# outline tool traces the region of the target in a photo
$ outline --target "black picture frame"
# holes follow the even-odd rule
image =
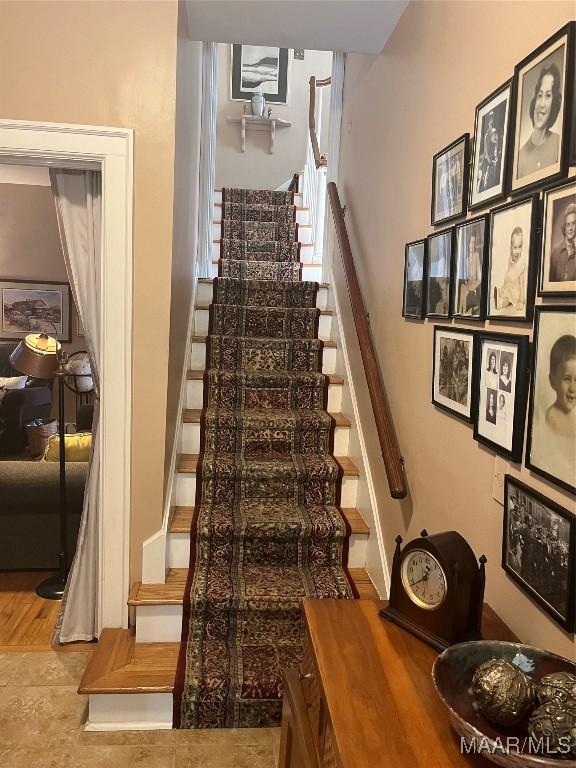
[[[513,80],[513,96],[515,112],[512,161],[510,165],[510,193],[514,196],[541,187],[566,176],[573,130],[570,124],[573,114],[574,88],[574,49],[575,23],[570,21],[516,65]],[[533,106],[535,95],[527,102],[530,91],[524,98],[524,77],[534,81],[533,88],[537,85],[548,58],[548,64],[556,64],[549,59],[565,44],[564,67],[560,74],[563,85],[558,115],[552,126],[558,126],[561,131],[560,137],[556,132],[547,130],[548,138],[545,142],[529,143],[530,137],[526,138],[527,131],[532,120]],[[558,161],[539,166],[555,153]],[[553,136],[558,136],[558,148],[556,154],[554,149],[556,141]],[[534,69],[542,63],[539,73],[533,73]],[[522,133],[522,121],[528,127]],[[528,107],[528,121],[524,107]]]
[[[567,632],[575,633],[576,578],[576,517],[563,507],[536,491],[507,473],[505,477],[502,549],[502,567],[517,585]],[[566,584],[565,611],[561,610],[550,601],[558,598],[553,592],[547,600],[544,593],[549,591],[548,580],[553,581],[555,589]],[[562,560],[567,548],[567,565],[564,579]],[[536,517],[538,522],[529,527]],[[539,558],[548,562],[539,563]],[[567,527],[560,521],[566,521]],[[512,497],[513,490],[517,495]]]
[[[550,210],[554,203],[566,200],[564,213],[570,205],[570,210],[562,226],[561,234],[565,234],[565,228],[569,218],[571,227],[576,219],[576,209],[572,210],[576,203],[576,177],[572,177],[544,190],[542,198],[542,233],[540,247],[540,263],[538,281],[538,296],[549,297],[576,298],[576,272],[575,279],[570,281],[566,280],[566,290],[559,289],[563,282],[551,280],[552,266],[552,255],[554,251],[554,230],[558,231],[558,224],[550,214]],[[576,269],[576,258],[573,257],[567,261],[571,263],[571,270]],[[566,189],[566,195],[562,194]],[[574,199],[570,200],[572,194]]]
[[[500,322],[531,322],[533,315],[536,282],[537,260],[537,251],[539,244],[539,231],[540,203],[537,193],[526,197],[508,202],[489,211],[489,244],[485,270],[486,288],[486,318]],[[525,286],[525,290],[522,290],[525,300],[523,313],[512,314],[513,309],[507,314],[503,310],[514,305],[509,303],[504,307],[497,308],[495,289],[499,291],[498,303],[510,300],[510,294],[516,290],[516,281]],[[511,262],[513,246],[519,242],[521,237],[521,247],[526,255],[525,274],[523,281],[514,275],[514,266]],[[506,265],[500,265],[499,272],[503,277],[500,285],[495,284],[493,270],[495,249],[503,251],[504,255],[500,254],[500,262],[505,258]],[[507,222],[502,232],[495,232],[495,221],[506,214],[518,211],[518,216]],[[519,235],[516,231],[520,222],[526,226],[527,221],[530,230],[528,246],[526,247],[524,231]],[[519,209],[527,205],[531,206],[528,215],[522,215]],[[519,257],[524,259],[524,253]]]
[[[476,107],[473,139],[471,150],[468,209],[472,211],[487,207],[506,197],[510,178],[510,146],[513,137],[514,113],[512,97],[513,89],[513,80],[509,79],[490,94]],[[497,114],[498,122],[490,131],[497,139],[500,134],[502,139],[500,156],[489,158],[485,148],[488,140],[489,123],[486,131],[482,134],[484,115],[490,116],[490,110],[498,109],[504,103],[504,115]],[[498,174],[499,183],[482,190],[474,189],[478,186],[488,185],[496,170]],[[489,191],[492,187],[494,191],[490,195]],[[499,126],[502,118],[503,125]]]
[[[474,439],[513,462],[521,462],[524,439],[524,429],[528,389],[529,345],[529,337],[525,335],[495,333],[478,330],[475,348],[476,354],[475,369],[476,373],[474,395]],[[508,381],[506,386],[505,381],[506,377],[503,365],[507,360],[508,366]],[[503,396],[505,409],[500,415],[500,396]],[[495,370],[489,370],[492,366],[491,356],[495,355]],[[489,412],[490,402],[493,409]]]
[[[449,227],[431,234],[427,239],[425,276],[426,274],[425,287],[425,299],[426,317],[442,319],[448,319],[451,315],[451,295],[452,291],[451,284],[453,269],[454,235],[454,227]],[[441,239],[445,239],[449,238],[446,257],[447,275],[439,277],[430,274],[433,270],[431,262],[432,253],[435,243]],[[437,297],[439,291],[441,295],[439,301],[445,301],[446,311],[432,311],[430,308],[432,304],[432,299],[431,292],[434,287]],[[441,279],[446,280],[445,285],[440,282]],[[445,294],[445,300],[442,299],[442,294]],[[438,300],[435,305],[438,306]]]
[[[483,321],[485,315],[486,293],[486,271],[489,243],[489,214],[484,214],[457,224],[454,228],[454,238],[452,284],[452,318],[470,321]],[[464,279],[459,278],[463,271],[468,271],[460,264],[464,257],[460,248],[461,238],[466,238],[466,233],[481,225],[483,226],[483,235],[481,251],[475,265],[473,259],[470,264],[469,270],[475,274],[479,263],[480,269],[480,278],[478,286],[472,287],[477,278],[471,277]],[[460,282],[469,284],[461,287],[468,291],[465,298],[460,289]],[[461,311],[463,306],[473,308],[472,312]]]
[[[433,156],[432,175],[431,218],[431,225],[443,224],[466,215],[468,192],[469,166],[469,133],[465,133]],[[450,195],[455,197],[455,203],[450,207],[445,215],[438,215],[437,206],[437,199],[440,195],[436,190],[442,186],[442,175],[438,173],[438,165],[442,162],[443,156],[447,155],[444,165],[448,161],[448,157],[457,150],[461,143],[463,147],[463,156],[459,162],[461,174],[461,189]],[[449,192],[452,186],[447,179],[445,186]]]
[[[572,494],[576,494],[576,473],[572,456],[575,451],[575,441],[560,434],[556,436],[555,431],[547,417],[549,409],[555,403],[553,377],[554,373],[551,369],[551,358],[552,348],[556,341],[566,336],[571,336],[575,341],[568,341],[565,357],[565,361],[576,361],[572,354],[576,344],[576,326],[576,305],[543,305],[536,308],[534,327],[533,357],[531,375],[531,390],[528,422],[525,466],[531,471],[539,475]],[[554,323],[554,319],[558,314],[567,315]],[[543,329],[543,317],[551,319]]]
[[[435,406],[468,423],[472,423],[474,410],[474,384],[476,377],[475,367],[476,363],[475,346],[476,334],[474,330],[448,326],[434,325],[432,393],[432,402]],[[458,350],[457,344],[442,346],[443,337],[446,341],[465,341],[469,346],[466,364],[466,403],[459,402],[458,395],[452,396],[463,389],[462,372],[462,365],[458,366],[461,373],[456,375],[454,359],[456,355],[461,356],[462,350]],[[447,354],[451,359],[445,362],[450,371],[443,375],[442,364],[443,351],[447,349]],[[445,392],[441,392],[444,385]]]
[[[73,302],[70,284],[65,281],[52,281],[3,278],[0,282],[0,341],[19,341],[31,333],[45,332],[59,341],[67,343],[72,341],[72,331],[71,314]],[[8,330],[5,326],[8,321],[5,308],[5,292],[10,290],[34,293],[53,292],[60,292],[60,305],[62,332],[58,334],[50,311],[42,310],[44,316],[37,318],[28,313],[22,317],[22,324],[26,318],[28,327],[22,326],[22,330]],[[14,324],[19,324],[18,309],[14,307]]]
[[[242,48],[259,48],[263,46],[244,46],[241,44],[231,44],[231,63],[230,98],[234,101],[250,101],[256,91],[252,90],[246,90],[242,88]],[[278,94],[261,91],[267,103],[283,105],[287,104],[289,84],[289,48],[278,48]],[[277,48],[276,46],[268,46],[273,48]]]
[[[424,316],[425,303],[426,265],[427,239],[425,238],[405,244],[405,260],[403,290],[403,304],[402,315],[404,318],[422,320]],[[414,281],[408,281],[410,264],[409,265],[410,256],[414,249],[418,248],[422,245],[422,254],[421,279]],[[414,291],[420,283],[420,295],[419,300]],[[415,283],[410,288],[410,297],[409,294],[409,283]]]

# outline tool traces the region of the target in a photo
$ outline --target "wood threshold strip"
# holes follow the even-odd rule
[[[176,472],[183,474],[195,474],[197,469],[199,454],[191,454],[183,453],[178,455]],[[344,476],[348,476],[359,477],[360,473],[358,468],[349,457],[333,457],[342,470]]]
[[[407,491],[405,472],[395,429],[369,327],[368,317],[359,284],[350,243],[337,188],[335,182],[329,182],[327,188],[345,272],[355,325],[379,439],[391,496],[398,499],[405,498]]]

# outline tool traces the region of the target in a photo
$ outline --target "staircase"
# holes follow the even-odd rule
[[[184,598],[190,553],[190,532],[195,515],[196,485],[200,446],[202,409],[204,404],[204,373],[206,365],[206,340],[214,288],[212,278],[201,278],[197,286],[193,334],[190,345],[190,363],[186,378],[186,400],[182,415],[180,450],[177,460],[171,514],[167,528],[166,547],[167,574],[164,583],[137,583],[133,585],[128,602],[135,618],[135,628],[127,630],[105,629],[78,691],[89,696],[88,730],[114,730],[171,728],[174,684],[181,636]],[[342,372],[336,373],[338,365],[335,316],[331,308],[329,285],[321,284],[317,294],[316,306],[320,311],[317,336],[324,341],[322,372],[328,376],[327,412],[332,416],[334,428],[333,451],[341,476],[340,506],[348,531],[348,573],[360,598],[378,598],[377,593],[364,568],[370,529],[356,507],[360,470],[348,456],[352,422],[341,412],[345,382]],[[320,281],[321,265],[314,262],[314,251],[307,211],[302,205],[301,195],[297,193],[295,198],[302,280]],[[214,276],[218,273],[220,249],[222,197],[218,190],[214,199],[214,241],[213,264]]]

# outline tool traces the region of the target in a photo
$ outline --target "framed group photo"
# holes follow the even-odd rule
[[[547,183],[567,174],[574,82],[574,24],[567,24],[515,67],[515,112],[514,151],[511,178],[511,189],[513,193]]]
[[[0,340],[19,340],[31,333],[45,333],[61,341],[67,342],[71,341],[71,311],[72,301],[69,283],[57,283],[42,281],[14,280],[2,280],[0,284]]]
[[[491,211],[487,268],[487,309],[486,314],[488,318],[500,320],[531,321],[533,312],[535,281],[536,251],[538,236],[537,224],[539,209],[538,197],[534,195],[525,199],[505,204]]]
[[[427,244],[426,269],[426,317],[446,318],[450,317],[451,279],[454,229],[450,228],[429,236]]]
[[[515,462],[521,461],[522,455],[528,383],[528,364],[529,336],[478,332],[476,347],[476,391],[474,395],[475,408],[474,437],[477,441],[486,445],[499,454]]]
[[[468,178],[469,134],[467,132],[435,155],[433,159],[431,224],[437,225],[462,216],[466,213],[466,203],[468,187]]]
[[[526,460],[526,466],[571,493],[576,493],[576,306],[539,306],[536,311],[534,334],[534,351]]]
[[[287,104],[289,80],[289,50],[285,48],[232,44],[231,49],[231,99],[239,101],[250,101],[255,92],[262,93],[267,103],[282,104]]]
[[[474,331],[456,329],[451,327],[435,326],[434,331],[433,373],[432,400],[433,404],[468,422],[472,422],[472,404],[474,372],[474,343],[475,335]]]
[[[502,566],[509,576],[562,627],[569,632],[574,632],[576,593],[576,518],[570,512],[511,476],[505,475],[502,556]]]
[[[424,288],[426,245],[426,239],[406,244],[405,249],[404,287],[403,294],[403,309],[402,313],[404,317],[415,319],[423,319],[424,313]]]
[[[576,179],[571,180],[544,192],[543,204],[543,230],[538,295],[543,296],[559,296],[572,297],[576,296]]]
[[[488,216],[482,216],[467,221],[455,227],[455,248],[454,269],[452,291],[452,315],[456,318],[462,318],[468,320],[482,320],[484,315],[485,298],[484,293],[484,271],[488,247]]]
[[[483,207],[504,197],[507,191],[508,175],[508,161],[511,130],[511,104],[512,80],[509,80],[476,107],[472,164],[469,194],[469,209]]]

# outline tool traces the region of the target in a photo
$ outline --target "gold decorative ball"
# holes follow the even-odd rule
[[[531,679],[517,667],[509,662],[501,659],[492,659],[480,665],[474,674],[472,682],[472,688],[474,700],[482,714],[489,720],[497,725],[510,726],[519,723],[533,707],[536,701],[535,688]]]
[[[576,675],[568,672],[558,672],[545,675],[540,679],[537,691],[539,703],[543,704],[552,700],[556,700],[563,704],[571,704],[576,708]]]
[[[576,757],[576,704],[566,704],[554,699],[537,707],[532,713],[529,720],[528,729],[529,735],[541,745],[546,754],[555,755],[566,758]]]

